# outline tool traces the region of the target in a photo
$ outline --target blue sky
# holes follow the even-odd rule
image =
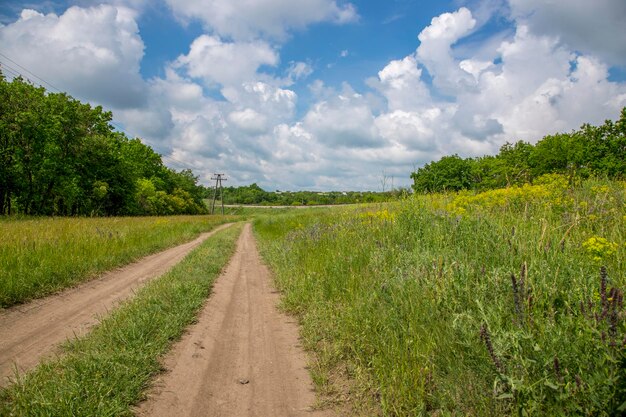
[[[25,69],[75,97],[113,110],[116,123],[154,147],[174,169],[190,168],[207,184],[212,172],[226,172],[232,185],[256,183],[267,189],[355,190],[381,188],[382,178],[394,177],[394,185],[408,186],[410,171],[444,155],[477,156],[496,153],[502,144],[520,139],[535,142],[547,134],[574,129],[586,122],[595,123],[617,118],[626,100],[626,3],[622,0],[552,0],[419,1],[269,0],[94,0],[25,2],[5,1],[0,5],[0,61],[8,77]]]

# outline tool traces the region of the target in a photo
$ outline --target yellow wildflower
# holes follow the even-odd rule
[[[590,238],[582,244],[583,247],[591,257],[595,261],[600,261],[613,255],[616,251],[618,247],[617,243],[609,241],[605,238],[595,236]]]

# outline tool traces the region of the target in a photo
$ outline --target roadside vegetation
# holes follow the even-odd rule
[[[94,277],[99,273],[129,263],[142,256],[182,243],[233,219],[229,216],[173,216],[167,217],[67,218],[28,218],[0,217],[0,299],[0,309],[46,295]]]
[[[242,226],[238,224],[218,233],[208,239],[169,272],[140,289],[132,300],[126,302],[108,316],[85,337],[67,342],[60,357],[43,363],[33,371],[19,378],[16,383],[0,391],[0,415],[61,416],[79,415],[90,416],[132,416],[132,405],[138,403],[151,380],[160,370],[159,359],[181,335],[185,327],[191,324],[210,292],[213,282],[232,255]]]
[[[347,402],[356,415],[623,415],[626,411],[626,313],[623,302],[626,279],[626,182],[591,179],[571,182],[568,176],[555,174],[539,177],[532,183],[500,189],[442,194],[415,195],[397,203],[318,211],[291,211],[282,215],[259,217],[254,224],[263,254],[272,267],[287,310],[299,317],[306,348],[314,352],[313,379],[329,401]]]

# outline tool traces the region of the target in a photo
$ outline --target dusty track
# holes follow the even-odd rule
[[[304,353],[299,346],[297,325],[287,316],[278,312],[276,306],[279,297],[272,287],[268,269],[261,263],[249,223],[238,240],[236,252],[226,270],[215,283],[211,297],[202,311],[197,323],[193,325],[165,359],[164,364],[168,371],[157,382],[153,391],[137,411],[138,416],[224,416],[232,417],[249,416],[271,417],[290,416],[330,416],[328,412],[310,411],[315,399]]]
[[[58,294],[22,305],[16,306],[0,312],[0,386],[6,385],[14,374],[15,367],[21,371],[27,370],[33,367],[46,355],[52,354],[58,344],[75,335],[80,336],[98,321],[98,316],[105,314],[121,301],[130,297],[136,289],[148,280],[164,273],[212,234],[230,225],[226,224],[201,235],[192,241],[149,256],[128,266],[109,272],[98,278]]]

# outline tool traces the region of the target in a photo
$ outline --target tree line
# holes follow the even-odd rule
[[[337,191],[322,192],[308,191],[297,191],[293,192],[285,191],[265,191],[255,183],[247,186],[233,187],[223,187],[224,201],[227,204],[264,205],[297,206],[308,205],[329,205],[363,203],[370,203],[388,201],[398,198],[406,190],[396,189],[391,191],[381,192],[363,191],[365,192],[349,191],[345,192]],[[212,198],[213,194],[213,190],[207,189],[207,197]]]
[[[469,189],[482,190],[499,188],[531,182],[539,176],[550,173],[559,173],[567,175],[572,179],[596,176],[614,179],[626,179],[626,106],[617,121],[608,120],[602,125],[596,127],[586,123],[578,130],[546,136],[534,145],[523,141],[503,145],[497,155],[474,158],[462,158],[457,155],[445,156],[439,160],[426,165],[411,174],[414,190],[421,193],[464,190]]]
[[[79,101],[64,93],[50,93],[41,87],[36,87],[20,77],[7,81],[0,71],[0,214],[51,215],[138,215],[161,214],[193,214],[207,212],[202,200],[205,191],[190,170],[175,171],[164,166],[159,154],[138,139],[130,139],[125,134],[115,131],[111,123],[112,113]]]

